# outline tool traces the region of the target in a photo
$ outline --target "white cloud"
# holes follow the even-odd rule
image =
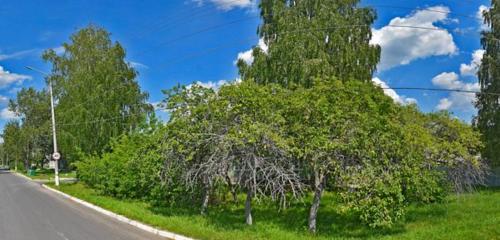
[[[484,21],[484,17],[483,15],[484,11],[489,11],[490,8],[484,5],[480,5],[478,10],[476,14],[476,17],[479,23],[481,31],[482,30],[488,30],[489,28],[489,27]]]
[[[236,59],[234,63],[235,65],[238,61],[239,60],[243,60],[247,65],[251,65],[253,63],[254,59],[253,52],[253,48],[244,52],[240,52],[237,57],[237,61]],[[263,39],[260,39],[258,43],[258,45],[263,52],[266,53],[268,52],[268,47],[266,43],[265,43]]]
[[[475,93],[457,92],[453,92],[446,98],[441,99],[439,103],[436,107],[437,110],[452,110],[450,109],[466,112],[474,112],[474,104],[476,100],[476,96]],[[436,86],[446,89],[477,92],[481,89],[478,83],[467,83],[460,80],[459,75],[453,72],[446,72],[438,75],[432,79],[432,83]]]
[[[244,8],[251,7],[253,4],[252,0],[192,0],[195,2],[199,5],[203,5],[206,2],[210,2],[214,4],[220,9],[224,10],[225,11],[231,10],[235,8]]]
[[[406,65],[415,60],[434,56],[451,55],[456,53],[458,49],[454,42],[452,34],[442,28],[438,31],[433,30],[386,26],[379,29],[373,29],[373,37],[370,43],[380,45],[382,49],[381,61],[378,67],[381,71],[386,70],[401,65]],[[448,17],[449,8],[444,6],[435,6],[427,8],[434,11],[417,11],[410,15],[405,17],[398,17],[391,20],[389,25],[396,26],[414,26],[430,28],[438,28],[435,23],[451,21]]]
[[[11,111],[7,108],[3,108],[0,112],[0,118],[5,120],[9,120],[18,119],[18,117],[15,113]]]
[[[16,83],[20,83],[25,80],[29,80],[33,78],[30,76],[12,73],[11,73],[8,71],[4,70],[4,69],[1,65],[0,68],[0,88],[3,88],[11,84]]]
[[[236,64],[238,61],[239,60],[243,60],[247,65],[251,65],[252,64],[254,60],[253,53],[253,49],[251,49],[244,52],[238,53],[237,59],[234,63]]]
[[[196,82],[196,84],[201,86],[205,88],[208,88],[217,89],[226,84],[227,84],[227,81],[225,80],[220,80],[217,82],[211,82],[213,81],[205,82],[199,82],[201,81]]]
[[[147,65],[137,62],[130,61],[129,63],[131,67],[132,66],[133,68],[140,69],[148,69],[149,67]]]
[[[448,89],[452,89],[456,90],[462,88],[463,83],[459,81],[459,75],[453,72],[445,72],[438,75],[432,79],[432,83],[437,86]]]
[[[445,98],[441,99],[439,103],[436,107],[437,110],[448,110],[453,104],[448,98]]]
[[[461,64],[460,69],[460,71],[461,75],[466,76],[475,76],[481,64],[482,59],[485,52],[485,50],[481,49],[477,50],[472,54],[472,59],[470,64],[464,64],[466,63]]]
[[[51,49],[58,55],[63,55],[61,54],[65,53],[66,50],[65,49],[63,46],[59,46],[61,47],[56,47]]]
[[[211,81],[205,82],[198,81],[194,83],[202,87],[206,88],[210,88],[216,90],[225,85],[236,84],[240,83],[242,81],[241,78],[237,78],[237,79],[230,81],[224,80],[220,80],[216,82]],[[193,84],[189,84],[191,85],[187,85],[186,88],[190,89]]]
[[[0,105],[7,105],[5,104],[9,103],[9,98],[5,96],[1,95],[0,96]]]
[[[38,51],[38,49],[31,49],[29,50],[25,50],[9,54],[0,54],[0,61],[11,59],[18,59],[24,57],[24,56],[32,54]]]
[[[379,78],[376,77],[372,79],[372,82],[377,86],[381,87],[386,95],[390,97],[397,103],[405,105],[410,104],[417,104],[417,100],[413,98],[408,98],[404,96],[400,96],[396,91],[392,89],[383,81]]]

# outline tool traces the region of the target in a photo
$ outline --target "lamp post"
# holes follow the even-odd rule
[[[37,72],[47,77],[50,95],[51,111],[52,128],[53,138],[53,152],[52,157],[55,161],[55,185],[59,187],[59,160],[61,156],[59,152],[58,151],[57,143],[56,130],[55,113],[54,108],[54,102],[53,95],[52,82],[48,74],[42,71],[32,67],[28,66],[25,67],[28,69]]]

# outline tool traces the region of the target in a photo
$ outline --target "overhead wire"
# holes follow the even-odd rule
[[[414,87],[380,87],[385,90],[391,90],[389,89],[396,90],[408,90],[427,91],[446,92],[454,92],[461,93],[470,94],[487,95],[500,96],[500,93],[492,92],[484,92],[469,90],[456,89],[436,88],[415,87]]]
[[[252,36],[252,37],[224,43],[211,48],[181,56],[178,56],[170,60],[166,61],[166,65],[167,65],[196,57],[218,50],[231,47],[235,45],[235,43],[245,42],[249,40],[257,40],[260,38],[257,36]],[[361,24],[354,24],[350,25],[346,25],[330,27],[320,28],[308,28],[298,29],[276,33],[276,35],[295,33],[313,32],[320,31],[332,30],[337,29],[354,28],[359,27],[371,27],[371,25]],[[447,31],[446,29],[430,27],[418,26],[404,25],[400,25],[392,24],[385,27],[400,28],[407,28],[420,30],[439,31]]]
[[[160,28],[155,31],[160,31],[165,28],[174,26],[178,26],[173,24],[178,23],[186,22],[193,19],[193,17],[198,15],[201,13],[214,13],[219,9],[214,3],[208,7],[204,9],[200,9],[200,10],[188,13],[185,15],[172,18],[168,19],[170,22],[163,23],[155,28]],[[427,8],[413,8],[402,6],[383,4],[373,4],[371,5],[360,6],[363,8],[380,8],[399,9],[416,11],[420,11],[440,13],[469,18],[476,19],[475,16],[451,12],[453,11],[444,11],[435,9]],[[149,24],[154,26],[149,29],[148,33],[155,32],[154,24]],[[226,3],[229,4],[234,2],[238,2],[240,0],[233,0]],[[260,18],[260,16],[254,16],[251,18]],[[144,34],[141,34],[141,38],[145,36]]]
[[[488,95],[499,96],[500,98],[500,93],[494,92],[484,92],[474,91],[455,89],[435,88],[413,87],[382,87],[376,86],[379,88],[383,90],[410,90],[427,91],[450,92],[454,92],[468,94]],[[110,122],[111,120],[123,118],[129,116],[138,116],[145,115],[144,111],[137,113],[132,113],[110,118],[106,118],[87,121],[78,122],[70,123],[62,123],[57,125],[60,126],[73,126],[90,124],[95,123],[106,122]]]
[[[186,34],[168,41],[161,43],[164,44],[169,44],[206,32],[252,19],[256,18],[258,17],[247,17],[205,28],[199,30],[191,33]],[[405,9],[417,11],[424,11],[441,13],[471,18],[474,18],[471,15],[457,14],[450,11],[444,11],[426,8],[420,8],[414,9],[406,7],[389,5],[370,5],[362,7]],[[415,90],[438,91],[459,92],[466,93],[487,94],[500,95],[500,93],[483,93],[471,91],[452,89],[424,88],[412,87],[394,87],[389,89],[404,90]],[[346,25],[340,26],[326,28],[312,29],[302,29],[283,32],[279,34],[306,32],[315,31],[323,31],[341,28],[356,27],[371,27],[371,25]],[[403,28],[407,28],[434,31],[448,31],[447,29],[418,26],[402,25],[388,25],[384,27]],[[213,48],[189,55],[185,57],[177,58],[173,60],[183,60],[211,52],[223,48],[228,47],[228,43],[225,43]],[[198,11],[195,15],[202,13],[207,13],[216,6],[210,8]],[[111,119],[102,119],[94,121],[84,122],[84,124],[110,120]],[[69,124],[61,124],[64,125],[76,125],[73,123]],[[79,104],[75,107],[85,104],[85,102]],[[169,26],[163,24],[162,27]],[[191,13],[189,17],[194,16]],[[254,37],[251,39],[255,39],[259,37]],[[117,118],[121,118],[124,116],[116,117]],[[176,21],[180,21],[179,17]],[[175,22],[169,22],[174,24]],[[499,41],[500,39],[495,39]],[[237,2],[238,0],[233,1]]]
[[[155,24],[150,24],[149,30],[145,31],[143,30],[140,34],[136,34],[134,38],[139,38],[139,39],[144,37],[148,34],[152,33],[156,31],[157,32],[170,28],[180,26],[179,23],[190,21],[197,16],[203,16],[211,14],[215,12],[219,7],[214,4],[207,4],[206,6],[198,7],[199,8],[192,12],[188,12],[187,14],[183,15],[179,14],[172,18],[169,18],[168,21],[161,20]],[[242,1],[240,0],[231,0],[224,3],[228,4],[235,3]]]

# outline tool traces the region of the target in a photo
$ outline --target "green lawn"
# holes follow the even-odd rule
[[[81,184],[65,184],[60,187],[62,191],[120,214],[163,229],[200,239],[358,239],[500,239],[500,189],[490,189],[482,190],[476,193],[459,196],[450,196],[447,203],[422,206],[411,206],[408,210],[407,216],[405,221],[391,230],[380,231],[372,230],[359,224],[355,217],[340,213],[333,194],[327,194],[323,200],[319,215],[319,233],[315,236],[308,234],[306,228],[307,204],[297,204],[292,208],[278,213],[274,206],[258,205],[254,211],[254,217],[255,225],[250,227],[244,225],[243,206],[217,207],[211,209],[209,216],[203,217],[192,211],[187,210],[174,212],[168,209],[155,209],[145,202],[120,200],[105,196],[101,196],[94,191]]]

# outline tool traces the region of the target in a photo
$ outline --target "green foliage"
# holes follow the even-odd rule
[[[484,13],[485,24],[490,25],[490,30],[484,31],[482,33],[481,43],[485,52],[478,72],[478,76],[481,88],[481,94],[479,94],[476,105],[478,109],[478,115],[474,122],[476,126],[482,134],[482,138],[485,143],[485,147],[482,154],[493,166],[500,166],[500,154],[497,153],[500,146],[500,103],[498,94],[500,91],[500,14],[500,0],[491,0],[491,10]]]
[[[289,199],[302,199],[302,193],[312,189],[314,196],[312,206],[318,205],[324,191],[333,191],[341,194],[349,212],[354,213],[361,221],[374,228],[390,228],[404,217],[406,207],[412,203],[430,203],[442,200],[449,189],[462,191],[481,183],[481,178],[484,171],[481,159],[477,157],[481,147],[478,134],[469,126],[444,113],[422,114],[413,106],[399,106],[374,85],[357,81],[344,82],[333,79],[319,79],[312,87],[289,90],[277,85],[260,85],[251,81],[225,86],[216,91],[196,85],[175,88],[166,92],[167,96],[164,105],[171,113],[171,121],[153,131],[121,138],[113,142],[110,152],[98,157],[89,157],[77,165],[83,181],[106,194],[123,198],[141,198],[150,200],[154,205],[177,208],[183,205],[201,203],[202,213],[206,213],[208,206],[223,202],[229,191],[234,196],[241,192],[247,192],[249,204],[254,197],[273,200],[285,207],[292,203]],[[318,209],[310,213],[315,220]]]
[[[73,184],[60,186],[59,190],[124,216],[162,229],[198,239],[206,239],[229,240],[238,239],[245,240],[266,239],[289,240],[334,240],[357,239],[393,239],[397,240],[406,239],[410,240],[425,239],[455,239],[459,240],[480,239],[497,239],[500,234],[499,224],[500,206],[500,189],[488,189],[465,195],[452,195],[448,197],[446,203],[439,203],[426,205],[412,204],[405,210],[406,216],[404,222],[396,225],[391,229],[373,229],[359,223],[359,220],[339,210],[340,203],[335,193],[325,193],[323,200],[324,207],[318,218],[318,233],[313,235],[304,231],[304,217],[308,214],[302,203],[293,204],[290,209],[277,212],[272,204],[261,204],[255,207],[256,217],[256,224],[250,228],[234,217],[241,213],[244,204],[238,203],[226,203],[215,206],[209,215],[203,216],[197,215],[191,211],[182,209],[158,208],[144,201],[123,200],[101,195],[81,184]]]
[[[115,140],[112,140],[111,144],[111,152],[104,153],[102,157],[94,156],[85,157],[82,161],[75,164],[78,169],[78,176],[80,179],[103,193],[121,198],[134,197],[138,197],[141,195],[137,195],[137,184],[138,177],[130,166],[130,162],[133,158],[142,142],[143,138],[137,136],[127,136],[125,135]]]
[[[108,32],[101,28],[90,26],[80,30],[71,36],[70,43],[63,43],[64,51],[63,55],[58,55],[52,50],[48,50],[43,54],[43,59],[52,64],[52,72],[49,77],[54,86],[55,97],[58,102],[56,110],[58,125],[60,148],[62,153],[70,160],[78,160],[78,149],[87,155],[96,153],[101,154],[108,149],[110,140],[123,134],[137,130],[145,120],[148,113],[152,112],[152,107],[146,103],[148,95],[141,90],[136,79],[137,73],[125,60],[126,55],[125,50],[118,42],[113,43]]]
[[[51,153],[51,149],[52,145],[49,133],[50,129],[49,98],[48,93],[44,90],[38,91],[33,88],[22,88],[17,94],[16,99],[9,101],[9,110],[13,112],[18,116],[20,121],[17,123],[11,122],[4,130],[3,137],[8,139],[4,144],[7,150],[7,155],[17,163],[22,162],[25,170],[33,164],[41,166],[47,161],[46,156]]]
[[[452,118],[448,113],[445,112],[427,115],[426,128],[430,131],[434,138],[438,150],[435,152],[433,157],[439,166],[445,169],[447,181],[450,185],[453,191],[458,192],[471,191],[476,186],[484,183],[487,173],[487,166],[481,157],[481,152],[483,148],[483,144],[479,133],[466,124],[457,119]]]
[[[21,167],[17,164],[22,161],[24,155],[23,150],[20,146],[22,146],[22,132],[21,127],[18,121],[11,121],[5,124],[2,136],[4,140],[3,147],[6,154],[7,161],[9,162],[11,167],[16,168]]]
[[[228,189],[235,195],[235,186],[249,193],[249,203],[253,197],[270,197],[286,205],[288,194],[287,187],[291,189],[292,196],[297,197],[302,191],[302,186],[295,170],[293,161],[289,158],[286,139],[284,137],[281,125],[285,122],[280,107],[281,96],[279,87],[264,87],[249,81],[237,85],[225,86],[216,92],[202,87],[195,84],[188,87],[176,88],[171,91],[166,92],[167,98],[165,105],[171,112],[171,118],[167,126],[167,143],[164,156],[163,181],[166,185],[184,185],[191,190],[195,198],[201,197],[201,208],[203,214],[215,189],[220,187]]]
[[[267,51],[263,51],[259,46],[253,49],[254,61],[250,66],[241,59],[238,63],[240,74],[245,81],[251,79],[260,84],[276,83],[288,87],[298,86],[310,87],[316,77],[335,77],[342,80],[357,80],[365,82],[370,82],[380,58],[380,47],[370,45],[371,34],[371,26],[376,18],[375,10],[358,6],[359,0],[303,0],[299,1],[263,0],[260,4],[262,22],[258,30],[261,39],[268,47]]]
[[[405,197],[402,192],[401,185],[401,178],[396,171],[391,171],[391,167],[371,166],[365,166],[362,170],[349,176],[349,181],[356,183],[349,191],[343,193],[344,201],[346,201],[351,209],[358,213],[363,222],[374,228],[390,228],[401,219],[404,215],[406,203],[405,202]]]
[[[380,48],[369,44],[375,14],[371,9],[358,7],[359,0],[309,0],[293,1],[262,0],[260,4],[263,21],[258,33],[270,48],[265,52],[256,47],[252,66],[240,61],[238,65],[244,81],[232,83],[215,90],[196,85],[180,86],[165,91],[163,106],[170,114],[170,119],[164,126],[151,114],[152,108],[146,102],[147,94],[141,91],[136,80],[137,74],[125,60],[125,51],[119,43],[112,43],[109,32],[93,26],[78,31],[64,47],[65,51],[61,56],[49,49],[42,57],[54,66],[48,80],[54,83],[62,154],[75,162],[80,180],[100,193],[123,199],[146,199],[154,208],[172,212],[187,208],[190,214],[199,203],[203,216],[211,209],[227,206],[226,196],[230,193],[234,202],[239,202],[239,194],[245,193],[245,216],[247,225],[253,223],[253,212],[257,220],[271,210],[256,212],[253,203],[271,203],[286,212],[288,206],[306,216],[304,205],[296,202],[310,200],[308,230],[315,232],[317,226],[325,226],[322,215],[326,209],[344,208],[347,214],[373,228],[392,229],[405,217],[407,207],[413,203],[431,203],[441,201],[450,190],[460,192],[469,191],[484,180],[485,165],[480,155],[482,149],[481,136],[471,127],[445,113],[422,114],[415,106],[400,106],[369,81],[379,60]],[[50,151],[47,92],[23,89],[9,107],[21,116],[21,122],[9,122],[4,129],[4,148],[15,161],[32,160]],[[332,193],[341,196],[341,201],[320,201]],[[481,111],[478,125],[481,129]]]

